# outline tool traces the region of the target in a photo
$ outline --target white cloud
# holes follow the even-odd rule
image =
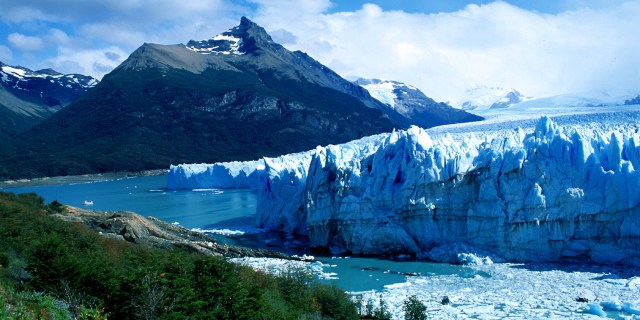
[[[438,100],[451,100],[475,84],[516,88],[525,94],[537,96],[576,91],[603,90],[611,91],[640,90],[640,65],[636,61],[640,46],[637,36],[640,32],[640,1],[562,0],[554,3],[554,7],[564,9],[558,14],[545,14],[521,9],[504,2],[496,2],[485,5],[470,5],[456,12],[433,14],[406,13],[401,11],[386,11],[374,4],[366,4],[359,11],[327,13],[334,6],[330,0],[246,0],[258,6],[255,11],[232,0],[142,0],[122,1],[100,0],[91,1],[61,0],[55,2],[35,0],[2,0],[5,14],[0,16],[0,21],[11,21],[10,25],[30,26],[28,29],[14,29],[5,45],[15,61],[39,55],[30,62],[54,62],[66,68],[65,72],[83,72],[98,77],[145,42],[169,44],[208,38],[236,25],[241,15],[246,15],[267,29],[275,39],[292,50],[302,50],[344,76],[376,77],[403,81],[414,85]],[[41,57],[45,49],[60,56],[47,59]]]
[[[61,30],[56,28],[53,28],[49,30],[49,36],[50,44],[53,45],[68,45],[72,40],[65,32]]]
[[[559,0],[556,5],[562,10],[567,11],[586,8],[595,9],[604,9],[609,8],[613,6],[618,6],[628,1],[629,0]]]
[[[295,1],[287,0],[248,0],[259,6],[258,10],[258,14],[263,15],[284,16],[282,15],[297,17],[319,14],[325,12],[333,6],[330,0],[299,0]]]
[[[12,60],[13,54],[12,56],[12,52],[8,47],[0,45],[0,62],[8,63],[8,62]]]
[[[7,39],[10,45],[19,50],[26,51],[36,51],[40,50],[44,48],[44,43],[42,39],[38,37],[32,36],[28,36],[18,33],[12,33],[8,35]]]
[[[49,16],[36,7],[32,7],[25,5],[20,4],[19,1],[6,0],[9,2],[3,3],[3,14],[0,15],[0,21],[4,21],[14,23],[19,23],[27,21],[38,20],[44,20],[49,21],[54,20]]]
[[[61,48],[57,56],[44,62],[52,68],[62,73],[78,73],[91,75],[99,79],[105,74],[109,72],[122,62],[129,54],[119,47],[113,46],[104,48],[83,50],[65,48]]]
[[[433,14],[412,14],[399,11],[384,11],[376,5],[368,4],[358,11],[329,14],[307,11],[312,17],[305,19],[281,19],[276,13],[280,4],[272,6],[264,0],[255,19],[268,30],[282,29],[292,33],[297,41],[287,47],[304,51],[341,74],[384,78],[402,81],[418,86],[427,94],[439,100],[451,100],[476,83],[496,86],[513,87],[529,95],[547,95],[579,91],[606,90],[613,93],[629,90],[640,90],[640,65],[633,56],[640,51],[640,42],[634,40],[640,32],[640,1],[631,1],[607,7],[588,8],[551,15],[527,11],[503,2],[496,2],[486,5],[470,5],[458,12]]]
[[[91,39],[95,41],[108,41],[115,45],[138,46],[147,41],[145,41],[148,37],[141,31],[135,28],[127,28],[117,23],[93,23],[80,26],[77,31],[78,36],[87,39]]]

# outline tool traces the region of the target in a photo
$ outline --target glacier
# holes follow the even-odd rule
[[[214,169],[203,170],[204,165],[172,166],[168,180],[168,188],[220,187],[240,185],[239,181],[253,175],[258,194],[257,226],[308,236],[312,246],[328,250],[334,254],[350,253],[368,255],[410,253],[420,257],[438,257],[432,253],[448,246],[472,248],[512,261],[589,261],[607,264],[640,265],[640,144],[637,122],[631,121],[617,125],[601,125],[596,122],[562,127],[547,117],[542,117],[533,128],[451,133],[428,132],[417,127],[362,139],[340,145],[322,146],[304,154],[262,159],[264,169],[251,171],[218,170],[224,183],[214,182]],[[219,185],[203,185],[205,180]]]
[[[200,164],[191,164],[171,165],[167,177],[167,189],[204,189],[213,188],[236,189],[255,189],[258,187],[262,170],[264,170],[264,160],[254,160],[256,161],[232,162],[209,164],[202,163]]]

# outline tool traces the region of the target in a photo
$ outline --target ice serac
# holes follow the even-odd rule
[[[306,171],[303,164],[267,164],[260,188],[258,220],[262,226],[288,232],[307,233],[313,246],[330,249],[334,253],[372,254],[407,253],[426,256],[432,248],[452,243],[461,243],[500,255],[505,259],[523,261],[586,261],[640,265],[640,160],[640,136],[632,126],[603,129],[597,127],[561,128],[549,118],[542,117],[536,128],[526,133],[521,129],[484,134],[480,137],[471,134],[445,135],[433,139],[423,129],[413,127],[405,131],[397,131],[369,144],[355,143],[316,148]]]

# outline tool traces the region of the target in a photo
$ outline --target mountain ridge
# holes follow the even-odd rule
[[[10,140],[18,134],[34,126],[76,100],[88,90],[97,84],[98,80],[88,76],[77,74],[63,74],[49,68],[36,71],[20,66],[11,66],[0,62],[0,137],[4,140]],[[0,144],[6,144],[9,142],[3,140]]]
[[[244,17],[240,25],[208,40],[191,41],[186,44],[163,45],[146,43],[132,53],[122,64],[106,75],[98,85],[80,99],[21,136],[19,151],[7,161],[12,165],[3,167],[0,176],[49,176],[118,171],[139,171],[169,167],[172,163],[247,160],[312,149],[319,145],[344,142],[365,136],[407,127],[412,123],[408,119],[373,98],[365,89],[346,80],[305,53],[298,51],[293,52],[274,42],[264,29]]]
[[[511,107],[516,104],[533,99],[524,95],[517,90],[512,88],[509,89],[501,87],[491,87],[479,85],[475,85],[474,87],[466,90],[464,95],[455,102],[453,103],[457,108],[470,111],[477,110],[502,109]]]
[[[482,117],[454,108],[447,103],[437,102],[415,87],[398,81],[360,78],[353,82],[368,90],[372,96],[382,102],[390,108],[404,117],[412,124],[418,125],[422,124],[429,123],[429,127],[446,124],[476,121],[482,120]]]

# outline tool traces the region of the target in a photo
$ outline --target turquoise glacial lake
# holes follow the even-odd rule
[[[257,199],[255,191],[238,189],[176,190],[166,190],[166,176],[151,176],[116,179],[101,181],[0,189],[0,191],[19,193],[36,193],[43,197],[47,203],[56,200],[64,204],[96,210],[109,211],[127,210],[146,216],[150,216],[191,229],[252,229],[255,215]],[[382,290],[384,285],[403,282],[408,275],[417,274],[426,276],[455,274],[464,277],[473,277],[478,273],[470,268],[440,263],[357,257],[320,257],[316,255],[317,260],[332,266],[325,271],[337,273],[336,284],[346,290],[353,291]],[[308,254],[305,245],[305,239],[287,237],[271,232],[262,232],[227,238],[216,234],[215,238],[223,242],[253,247],[259,247],[294,254]],[[85,201],[93,202],[92,206],[84,206]]]

